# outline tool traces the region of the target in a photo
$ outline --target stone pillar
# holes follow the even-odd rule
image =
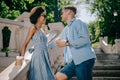
[[[4,24],[0,23],[0,51],[3,47],[3,40],[2,33],[3,25]]]
[[[106,53],[107,53],[111,54],[112,52],[112,45],[108,44],[107,48],[106,46],[107,50],[106,48]]]
[[[105,35],[104,40],[107,44],[108,42],[108,37],[106,36]]]
[[[22,37],[21,34],[22,28],[18,27],[20,28],[17,28],[15,34],[16,34],[15,38],[16,36],[16,51],[20,53],[20,49],[21,45],[20,47],[21,41],[20,37],[21,38]]]
[[[115,51],[117,54],[120,53],[120,39],[115,39],[115,44],[116,46]]]
[[[15,51],[17,46],[16,45],[16,36],[15,38],[16,34],[16,32],[15,34],[17,27],[16,25],[10,25],[9,28],[11,31],[11,33],[10,43],[9,47],[10,51]]]

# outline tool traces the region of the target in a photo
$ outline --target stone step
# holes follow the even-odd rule
[[[118,65],[116,64],[120,65],[119,61],[120,63],[120,59],[116,60],[97,60],[97,62],[102,63],[104,65],[113,65],[111,64],[115,65],[114,64]]]
[[[120,77],[93,77],[93,80],[120,80]],[[72,78],[72,79],[69,80],[77,80],[77,78],[75,77]]]
[[[102,66],[98,65],[95,65],[94,70],[120,70],[120,65],[100,65]]]
[[[94,48],[95,53],[98,54],[103,54],[103,51],[99,48]]]
[[[102,53],[100,54],[96,54],[97,58],[97,60],[120,60],[120,54],[108,54]]]
[[[93,77],[94,75],[93,80],[120,80],[120,70],[94,70],[93,73]],[[76,77],[74,77],[70,80],[77,80]]]
[[[120,54],[106,54],[99,48],[94,48],[97,58],[96,63],[94,67],[93,74],[93,80],[120,80]],[[77,80],[76,77],[74,77],[70,80]]]
[[[120,77],[93,77],[93,80],[120,80]]]
[[[120,77],[120,70],[93,70],[93,76],[96,77]]]

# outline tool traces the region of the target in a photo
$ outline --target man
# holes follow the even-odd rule
[[[66,80],[72,78],[74,76],[76,76],[78,80],[92,80],[92,71],[93,69],[96,56],[92,48],[91,47],[90,39],[89,38],[89,34],[86,24],[84,23],[80,20],[76,18],[75,17],[76,11],[77,11],[76,7],[72,6],[67,6],[62,9],[62,13],[61,18],[62,16],[62,21],[67,23],[67,25],[62,32],[59,37],[60,38],[56,40],[56,42],[57,46],[62,48],[63,46],[64,48],[64,53],[65,59],[65,63],[67,63],[67,65],[62,69],[61,70],[61,71],[56,73],[56,80]]]

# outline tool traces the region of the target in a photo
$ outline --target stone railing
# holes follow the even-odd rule
[[[27,73],[29,69],[29,67],[31,56],[33,54],[29,54],[29,52],[27,51],[25,56],[25,60],[23,62],[22,66],[17,66],[15,65],[15,61],[3,71],[0,73],[0,80],[27,80]]]
[[[113,52],[118,54],[119,53],[120,55],[120,39],[116,39],[115,42],[115,43],[112,47]]]
[[[108,37],[103,37],[105,38],[101,37],[99,39],[100,44],[100,48],[106,53],[111,54],[119,54],[120,52],[120,39],[115,39],[115,44],[114,45],[108,44]]]
[[[3,40],[2,34],[2,30],[6,25],[11,32],[11,36],[10,39],[9,48],[12,52],[13,51],[19,52],[22,45],[25,39],[26,35],[28,31],[28,28],[31,26],[28,27],[29,24],[30,26],[30,22],[29,21],[25,21],[21,22],[22,21],[17,21],[13,20],[5,19],[0,18],[0,40],[1,38],[0,43],[0,49],[4,48],[3,47],[3,46],[2,42],[3,44],[2,38]],[[28,48],[32,45],[28,44],[30,45]]]
[[[17,66],[15,65],[15,61],[3,71],[0,73],[0,80],[27,80],[28,79],[27,75],[28,76],[29,67],[32,54],[34,55],[34,53],[29,53],[29,51],[27,51],[24,58],[22,66]],[[63,67],[63,49],[61,48],[56,47],[54,48],[50,48],[49,51],[50,61],[53,72],[56,73],[61,67],[62,65]]]

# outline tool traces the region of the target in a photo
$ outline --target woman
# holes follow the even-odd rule
[[[45,24],[46,22],[46,12],[45,8],[41,6],[36,6],[38,7],[35,7],[31,10],[30,15],[30,20],[33,25],[34,23],[34,25],[30,27],[25,41],[23,45],[21,55],[23,56],[25,55],[25,51],[27,46],[31,39],[32,39],[34,46],[34,53],[33,53],[30,65],[30,74],[29,79],[32,80],[55,80],[54,77],[53,72],[52,74],[52,69],[51,69],[48,56],[49,56],[48,54],[47,45],[46,47],[47,42],[47,38],[41,30],[42,24]]]

